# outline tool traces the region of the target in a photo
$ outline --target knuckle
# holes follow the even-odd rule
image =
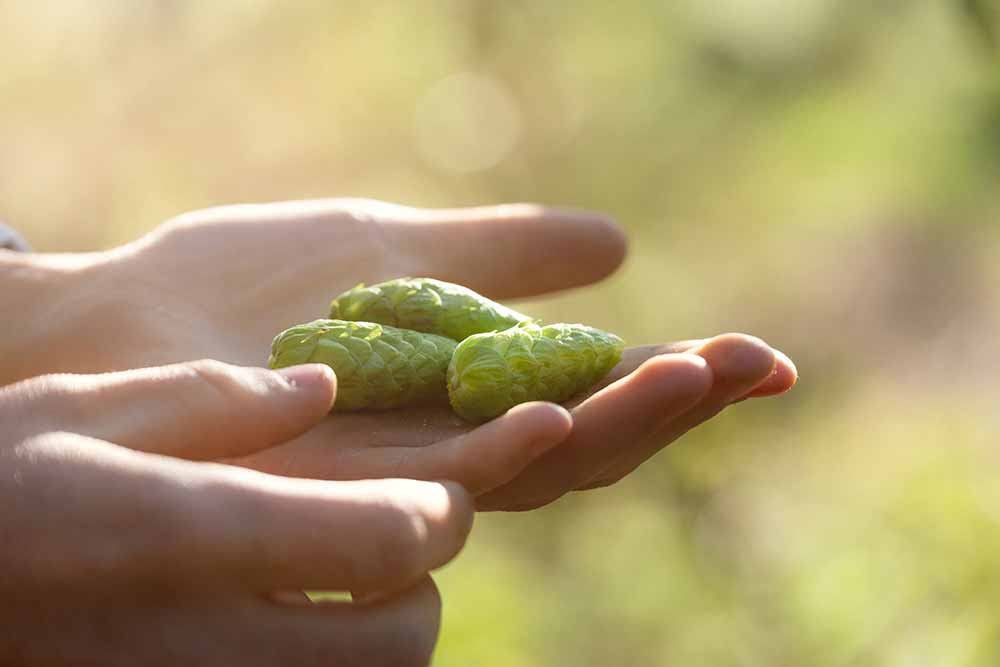
[[[203,359],[183,365],[183,372],[206,391],[226,402],[248,398],[252,393],[251,387],[247,384],[247,379],[239,368],[213,359]]]
[[[451,555],[457,553],[464,545],[471,531],[475,517],[475,502],[471,494],[460,484],[451,481],[447,481],[442,483],[449,497],[450,506],[447,518],[452,539],[452,546]]]
[[[184,368],[196,379],[214,385],[220,385],[227,387],[234,382],[234,368],[228,364],[214,359],[200,359],[195,361],[184,364]]]
[[[381,524],[373,548],[373,559],[367,570],[368,578],[375,582],[387,577],[397,580],[408,580],[421,574],[426,570],[425,553],[429,536],[429,528],[425,516],[411,503],[392,498],[381,503],[378,520]]]
[[[424,551],[428,538],[428,528],[426,518],[414,507],[395,507],[391,514],[392,518],[389,524],[390,528],[380,550],[380,554],[388,571],[406,575],[415,575],[421,571]]]
[[[247,368],[228,364],[212,359],[205,359],[185,364],[184,369],[197,387],[182,400],[193,409],[202,412],[211,411],[239,417],[239,421],[226,421],[226,428],[230,434],[240,434],[261,440],[274,441],[287,438],[289,433],[299,428],[299,413],[285,401],[277,402],[271,399],[281,396],[290,397],[296,390],[277,374],[263,368]]]

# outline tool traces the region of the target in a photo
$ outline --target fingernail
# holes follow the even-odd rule
[[[794,362],[785,354],[779,350],[774,349],[774,352],[779,363],[783,363],[792,371],[793,381],[793,386],[798,379],[798,371]]]
[[[310,390],[320,387],[327,387],[335,382],[335,374],[331,368],[323,364],[304,364],[278,369],[274,371],[285,379],[289,384],[298,389]]]

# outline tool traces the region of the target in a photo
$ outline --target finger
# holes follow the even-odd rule
[[[377,217],[387,231],[387,237],[402,255],[412,258],[411,274],[432,277],[464,285],[494,298],[524,297],[593,283],[613,272],[623,261],[626,251],[626,239],[620,228],[607,217],[591,212],[526,204],[442,210],[400,209],[396,207]]]
[[[760,384],[742,398],[765,397],[779,395],[790,390],[798,382],[798,372],[794,363],[789,357],[779,350],[772,348],[776,358],[775,368],[769,376]]]
[[[218,577],[218,564],[230,563],[230,582],[263,590],[289,589],[351,591],[359,594],[400,590],[451,559],[460,551],[471,528],[473,513],[471,498],[461,486],[452,482],[435,483],[410,480],[377,480],[342,482],[279,478],[247,471],[243,474],[265,478],[231,486],[206,502],[228,509],[229,519],[220,519],[224,531],[204,538],[207,555],[201,561],[217,563],[201,573],[203,577]]]
[[[280,655],[282,660],[273,664],[294,664],[306,667],[351,664],[393,667],[410,666],[425,666],[429,664],[440,627],[441,601],[437,589],[429,577],[423,577],[416,585],[399,594],[372,604],[361,604],[346,602],[328,602],[306,606],[283,607],[275,605],[261,607],[253,619],[251,628],[244,628],[254,635],[259,649]]]
[[[715,380],[711,391],[699,405],[685,419],[700,422],[716,414],[730,403],[748,394],[772,378],[779,367],[778,354],[761,339],[744,334],[731,333],[717,336],[693,349],[692,353],[703,357],[712,369]],[[786,377],[787,371],[781,370],[781,380]]]
[[[710,339],[692,339],[673,343],[633,347],[625,350],[622,360],[597,387],[604,386],[630,373],[646,360],[658,354],[664,354],[688,352],[705,345]],[[787,392],[797,383],[798,373],[795,365],[789,357],[779,350],[771,347],[776,359],[776,365],[770,376],[746,395],[747,398],[772,396]]]
[[[414,586],[376,604],[364,605],[341,601],[318,604],[281,605],[244,593],[199,595],[187,593],[144,605],[136,595],[118,599],[116,609],[103,600],[96,609],[73,598],[60,605],[49,605],[44,617],[62,628],[60,639],[40,664],[77,664],[82,657],[105,656],[93,664],[125,664],[115,658],[128,655],[128,664],[263,667],[288,664],[297,667],[328,667],[332,665],[355,665],[397,667],[428,665],[440,627],[441,602],[437,589],[428,576],[423,578]],[[115,632],[92,632],[95,622],[115,627]],[[61,651],[73,654],[61,660],[54,659]]]
[[[637,369],[647,360],[659,355],[684,353],[703,344],[706,340],[698,339],[693,339],[671,343],[641,346],[628,348],[623,353],[622,359],[608,375],[597,385],[596,389],[602,388],[628,375]]]
[[[268,598],[274,602],[282,604],[305,605],[312,604],[312,600],[307,592],[300,590],[283,590],[281,591],[274,591],[268,594]]]
[[[661,428],[650,431],[629,446],[622,457],[615,461],[581,488],[604,486],[616,482],[634,470],[664,447],[698,425],[716,415],[728,405],[744,396],[771,376],[778,365],[774,351],[760,339],[742,334],[726,334],[716,337],[691,351],[704,358],[712,370],[714,381],[711,389],[698,404],[686,413],[664,423]]]
[[[310,364],[272,371],[261,368],[238,367],[209,360],[98,375],[53,375],[32,379],[8,389],[8,396],[16,400],[23,425],[37,432],[56,429],[78,433],[140,450],[196,459],[212,459],[249,453],[286,441],[305,432],[328,413],[334,397],[336,384],[333,371],[324,365]]]
[[[634,372],[599,391],[573,409],[573,432],[562,446],[549,452],[512,482],[477,499],[479,509],[529,509],[548,503],[590,479],[623,452],[622,448],[660,427],[666,421],[689,410],[707,394],[712,386],[712,372],[703,357],[687,354],[656,356],[646,361]]]
[[[17,553],[37,561],[28,570],[50,568],[50,581],[62,581],[65,569],[73,582],[143,581],[147,586],[194,590],[253,590],[263,593],[278,590],[391,591],[406,587],[431,570],[449,561],[463,546],[475,513],[468,493],[457,484],[394,480],[339,482],[284,478],[228,466],[150,455],[92,439],[64,434],[46,434],[29,440],[3,468],[13,470],[37,516],[51,516],[51,521],[10,527],[24,537]]]
[[[343,433],[337,430],[338,419],[332,419],[294,442],[262,452],[250,458],[233,461],[239,465],[289,476],[341,480],[368,478],[395,477],[430,480],[448,479],[457,481],[475,496],[509,482],[544,453],[564,441],[572,429],[572,417],[563,407],[551,403],[535,402],[516,406],[504,415],[481,426],[429,445],[403,443],[396,439],[397,446],[379,444],[364,448],[335,448],[330,445]],[[393,432],[390,438],[405,438],[408,430],[411,437],[420,437],[419,428],[411,424]]]

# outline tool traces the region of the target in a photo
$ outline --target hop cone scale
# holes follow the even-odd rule
[[[507,329],[518,324],[532,321],[529,317],[488,299],[465,287],[429,278],[402,278],[368,286],[360,285],[336,297],[331,304],[330,317],[344,320],[373,322],[440,335],[460,341],[473,334]]]
[[[482,421],[496,417],[515,405],[534,400],[561,402],[592,386],[607,374],[620,360],[624,346],[623,341],[615,335],[581,324],[556,324],[541,326],[529,323],[498,332],[472,335],[457,345],[447,372],[449,398],[454,411],[467,420]]]
[[[440,400],[446,392],[446,371],[456,345],[455,341],[445,337],[368,322],[356,322],[331,319],[321,319],[287,329],[274,338],[268,363],[271,369],[306,363],[322,363],[332,367],[337,376],[338,386],[334,410],[385,409]]]

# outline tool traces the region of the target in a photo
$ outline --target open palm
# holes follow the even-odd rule
[[[612,272],[625,256],[623,233],[609,220],[591,213],[526,205],[427,211],[366,200],[342,199],[216,208],[180,216],[132,244],[102,254],[87,271],[94,298],[94,313],[73,332],[75,339],[108,341],[86,355],[74,354],[70,343],[48,355],[48,363],[60,370],[88,372],[154,365],[206,357],[244,365],[263,365],[271,338],[282,328],[323,315],[332,296],[360,282],[370,283],[407,275],[427,276],[462,284],[495,299],[525,297],[592,283]],[[795,383],[795,368],[787,358],[758,339],[737,333],[707,339],[630,349],[602,386],[566,409],[547,403],[526,404],[483,426],[468,426],[443,406],[378,413],[333,414],[308,433],[288,443],[239,460],[242,465],[280,474],[333,479],[404,477],[459,480],[476,495],[481,509],[530,509],[550,502],[569,491],[613,483],[690,429],[742,398],[783,393]]]

